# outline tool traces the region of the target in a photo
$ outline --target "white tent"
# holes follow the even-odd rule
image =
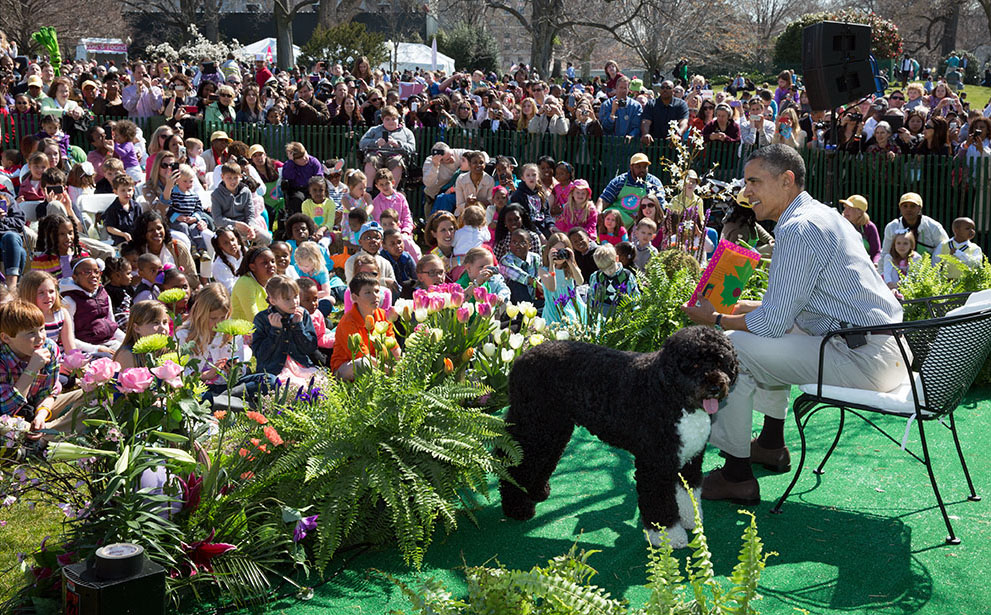
[[[271,58],[270,62],[275,62],[277,59],[277,39],[270,37],[245,46],[240,49],[240,52],[253,58],[260,54],[266,58]],[[293,64],[300,54],[300,47],[293,44]]]
[[[432,51],[430,46],[423,44],[400,42],[397,49],[390,40],[384,43],[391,59],[395,55],[396,67],[398,71],[421,69],[428,70],[438,69],[443,70],[449,75],[455,72],[455,60],[439,52],[437,54],[437,67],[432,66]],[[384,70],[392,70],[391,60],[379,65]]]

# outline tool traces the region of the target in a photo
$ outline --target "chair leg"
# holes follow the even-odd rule
[[[793,405],[792,410],[796,420],[801,443],[801,447],[800,458],[793,477],[790,483],[775,505],[770,512],[773,514],[779,514],[783,512],[781,509],[782,505],[796,484],[803,468],[806,458],[806,441],[802,419],[806,409],[815,406],[815,400],[810,400],[802,396],[797,399]]]
[[[824,474],[824,466],[834,451],[839,441],[844,426],[845,418],[845,410],[843,407],[839,407],[840,415],[840,420],[835,438],[822,461],[814,471],[815,474],[820,475]]]
[[[968,497],[968,501],[980,501],[981,497],[976,492],[963,454],[955,424],[954,414],[950,413],[950,428],[958,454],[966,479],[970,493]]]
[[[944,502],[938,488],[937,482],[932,467],[932,465],[924,430],[924,420],[917,421],[919,427],[921,444],[924,455],[924,461],[930,480],[933,491],[948,531],[946,542],[955,545],[961,542],[959,538],[955,536]]]

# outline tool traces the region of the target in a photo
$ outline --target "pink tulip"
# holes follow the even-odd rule
[[[487,290],[483,287],[475,287],[473,290],[473,295],[476,301],[476,302],[480,302],[484,301],[487,294]]]
[[[462,306],[457,309],[456,314],[457,321],[461,323],[466,323],[470,316],[470,312],[467,306]]]
[[[480,316],[486,318],[492,315],[493,310],[492,306],[487,302],[479,302],[477,305],[477,311]]]
[[[428,294],[427,291],[420,289],[416,289],[413,294],[413,300],[414,310],[423,308],[427,307],[427,298]]]
[[[441,310],[446,307],[446,299],[443,295],[433,294],[429,297],[428,304],[428,311],[432,312],[436,312]]]
[[[90,392],[99,386],[110,381],[113,377],[120,369],[120,364],[108,358],[104,357],[90,363],[85,367],[81,387],[86,392]]]
[[[87,362],[87,357],[85,353],[78,349],[74,349],[65,354],[63,360],[63,364],[68,370],[73,371],[79,370],[86,366]]]
[[[123,393],[143,393],[154,381],[154,374],[147,368],[131,368],[121,372],[119,376],[118,390]]]
[[[465,297],[463,289],[458,286],[456,291],[454,290],[450,293],[452,306],[455,307],[460,307],[464,303]]]
[[[494,294],[488,294],[485,299],[488,304],[493,307],[499,303],[499,297]]]
[[[392,306],[390,306],[386,313],[387,320],[393,323],[397,321],[399,317],[399,314],[396,309]]]
[[[173,361],[169,360],[162,365],[158,367],[151,369],[151,373],[171,386],[175,388],[182,388],[182,383],[181,376],[183,369],[181,366]]]

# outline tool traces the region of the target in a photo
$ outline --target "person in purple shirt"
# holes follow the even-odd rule
[[[863,239],[865,248],[873,262],[876,266],[882,256],[880,236],[876,226],[867,215],[868,203],[866,198],[860,195],[852,195],[846,199],[842,199],[838,202],[844,207],[842,214],[860,233]]]
[[[298,142],[291,142],[286,145],[287,162],[282,166],[282,188],[284,195],[286,207],[286,216],[302,212],[302,202],[308,198],[308,183],[311,177],[323,175],[323,165],[314,157],[308,154],[304,146]]]

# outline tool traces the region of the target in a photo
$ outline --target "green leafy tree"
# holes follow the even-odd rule
[[[802,42],[802,31],[807,26],[824,21],[836,21],[870,25],[872,32],[871,52],[878,60],[893,58],[899,55],[903,48],[902,37],[895,24],[873,13],[851,10],[845,10],[837,12],[826,12],[805,14],[787,26],[775,42],[773,59],[775,64],[781,66],[795,66],[801,64]]]
[[[301,62],[305,65],[310,65],[319,60],[338,62],[347,67],[352,66],[356,58],[366,56],[371,66],[376,66],[389,59],[388,50],[384,44],[385,40],[381,34],[369,32],[364,24],[357,22],[346,22],[331,28],[317,27],[309,41],[301,47]]]
[[[450,28],[438,32],[438,50],[454,59],[457,67],[469,69],[478,69],[486,72],[499,70],[500,62],[498,45],[493,36],[482,26],[463,23],[458,23]]]

